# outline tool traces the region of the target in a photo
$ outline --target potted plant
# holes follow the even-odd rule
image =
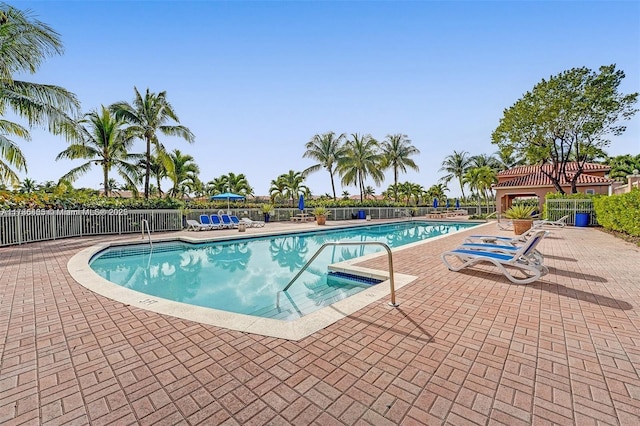
[[[191,212],[191,209],[185,206],[181,207],[180,208],[182,220],[182,228],[184,229],[188,227],[187,221],[188,217],[188,216]]]
[[[520,204],[512,205],[505,213],[505,217],[512,220],[514,232],[517,236],[525,233],[532,227],[533,223],[533,216],[532,216],[537,209],[535,206]]]
[[[274,210],[274,206],[271,204],[264,204],[261,206],[261,210],[263,214],[265,223],[269,222],[270,218],[270,215],[273,214]]]
[[[323,206],[318,206],[314,208],[313,213],[316,218],[317,224],[320,225],[325,225],[327,216],[331,214],[330,210]]]

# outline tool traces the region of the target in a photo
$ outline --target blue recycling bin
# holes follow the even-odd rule
[[[575,220],[575,226],[578,227],[586,227],[589,225],[590,219],[590,214],[588,213],[576,213]]]
[[[358,219],[366,219],[366,215],[365,210],[359,210],[358,213]]]

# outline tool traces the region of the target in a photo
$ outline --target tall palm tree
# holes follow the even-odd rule
[[[336,194],[334,178],[337,165],[341,160],[344,153],[344,146],[345,134],[337,135],[331,131],[320,135],[317,134],[305,145],[306,151],[303,155],[304,158],[312,158],[319,163],[309,167],[302,172],[303,176],[307,176],[311,173],[319,170],[322,168],[326,169],[330,175],[332,189],[333,195],[333,199],[336,200]]]
[[[301,194],[306,194],[309,190],[307,186],[303,184],[305,178],[302,172],[296,172],[291,169],[288,173],[280,175],[277,180],[278,184],[275,187],[283,188],[282,195],[289,200],[292,206]]]
[[[460,186],[463,200],[465,198],[464,189],[464,177],[470,163],[469,153],[465,151],[458,152],[454,150],[453,154],[446,157],[445,158],[439,170],[449,173],[440,179],[443,183],[448,184],[452,179],[456,178]]]
[[[192,132],[186,127],[179,124],[178,116],[169,102],[165,91],[156,94],[151,92],[147,89],[144,98],[134,86],[135,98],[132,105],[123,101],[113,104],[111,108],[118,118],[122,118],[129,125],[127,131],[130,136],[144,140],[146,144],[146,166],[144,188],[144,197],[149,198],[149,183],[151,172],[151,165],[152,145],[156,155],[161,158],[167,154],[158,138],[158,132],[168,136],[176,136],[182,138],[191,143],[195,138]],[[172,122],[177,124],[167,124]]]
[[[86,114],[78,123],[79,141],[72,142],[68,147],[57,155],[56,160],[64,159],[77,160],[75,159],[89,160],[81,165],[74,168],[61,177],[61,180],[72,182],[89,171],[93,165],[100,165],[103,173],[103,184],[105,196],[110,196],[109,175],[110,170],[115,167],[121,177],[128,183],[133,183],[137,173],[136,167],[134,163],[136,159],[140,159],[140,154],[132,154],[128,152],[132,145],[133,139],[127,137],[121,126],[123,122],[117,119],[106,107],[102,106],[100,112],[94,110]]]
[[[17,116],[26,119],[29,127],[38,126],[46,127],[51,132],[69,137],[73,135],[72,117],[79,109],[79,103],[75,95],[63,88],[52,85],[33,83],[14,79],[14,74],[34,74],[47,57],[62,54],[63,49],[59,34],[47,25],[33,18],[29,11],[21,11],[5,3],[0,3],[0,180],[14,184],[19,181],[16,171],[27,171],[26,159],[16,142],[9,138],[13,136],[30,141],[30,134],[27,128],[3,118],[7,112],[11,112]]]
[[[394,134],[392,135],[387,135],[385,140],[382,143],[383,167],[393,169],[394,185],[397,185],[400,170],[405,174],[408,168],[419,171],[417,164],[409,157],[420,154],[419,149],[412,145],[406,134]],[[395,191],[394,196],[395,201],[398,201],[398,195]]]
[[[167,175],[173,184],[172,188],[168,191],[168,195],[175,198],[179,198],[189,192],[192,192],[195,188],[196,183],[198,179],[199,168],[192,155],[184,154],[178,149],[174,149],[172,152],[168,153],[165,163],[165,167],[167,171]]]
[[[246,177],[243,173],[236,175],[235,173],[229,172],[227,176],[227,180],[228,186],[227,191],[246,196],[251,194],[253,190],[250,185]]]
[[[19,189],[18,189],[20,193],[24,193],[29,194],[35,192],[38,188],[38,186],[34,179],[26,178],[20,183]]]
[[[342,178],[342,185],[355,185],[359,188],[360,196],[360,200],[362,203],[365,190],[365,180],[370,176],[378,186],[384,179],[384,175],[382,171],[383,157],[379,149],[379,144],[371,135],[362,135],[354,133],[351,139],[346,142],[344,156],[338,164],[337,168]]]

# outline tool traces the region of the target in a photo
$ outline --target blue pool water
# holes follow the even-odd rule
[[[347,241],[351,242],[372,241],[382,242],[393,248],[475,226],[471,223],[441,223],[408,221],[395,223],[239,239],[193,244],[178,241],[174,242],[154,243],[152,251],[149,246],[141,244],[109,248],[97,254],[90,262],[90,267],[103,278],[116,284],[153,296],[194,305],[256,316],[288,320],[296,319],[361,291],[377,283],[369,281],[328,274],[328,265],[384,250],[380,245],[354,246],[328,246],[286,292],[281,291],[323,244],[330,241]]]

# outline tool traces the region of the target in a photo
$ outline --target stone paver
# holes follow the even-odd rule
[[[106,299],[73,282],[65,265],[76,252],[96,242],[123,237],[95,237],[63,240],[0,248],[0,423],[9,425],[36,424],[100,424],[351,425],[443,425],[544,425],[640,425],[640,248],[592,228],[568,228],[555,231],[540,244],[551,273],[532,285],[514,285],[491,267],[450,273],[441,262],[438,254],[457,245],[470,231],[394,252],[395,272],[418,276],[418,280],[398,290],[396,310],[383,299],[298,342],[221,329],[150,312]],[[385,257],[366,261],[363,265],[386,270]],[[305,224],[267,225],[264,230],[301,228]],[[481,232],[509,235],[492,225]]]

